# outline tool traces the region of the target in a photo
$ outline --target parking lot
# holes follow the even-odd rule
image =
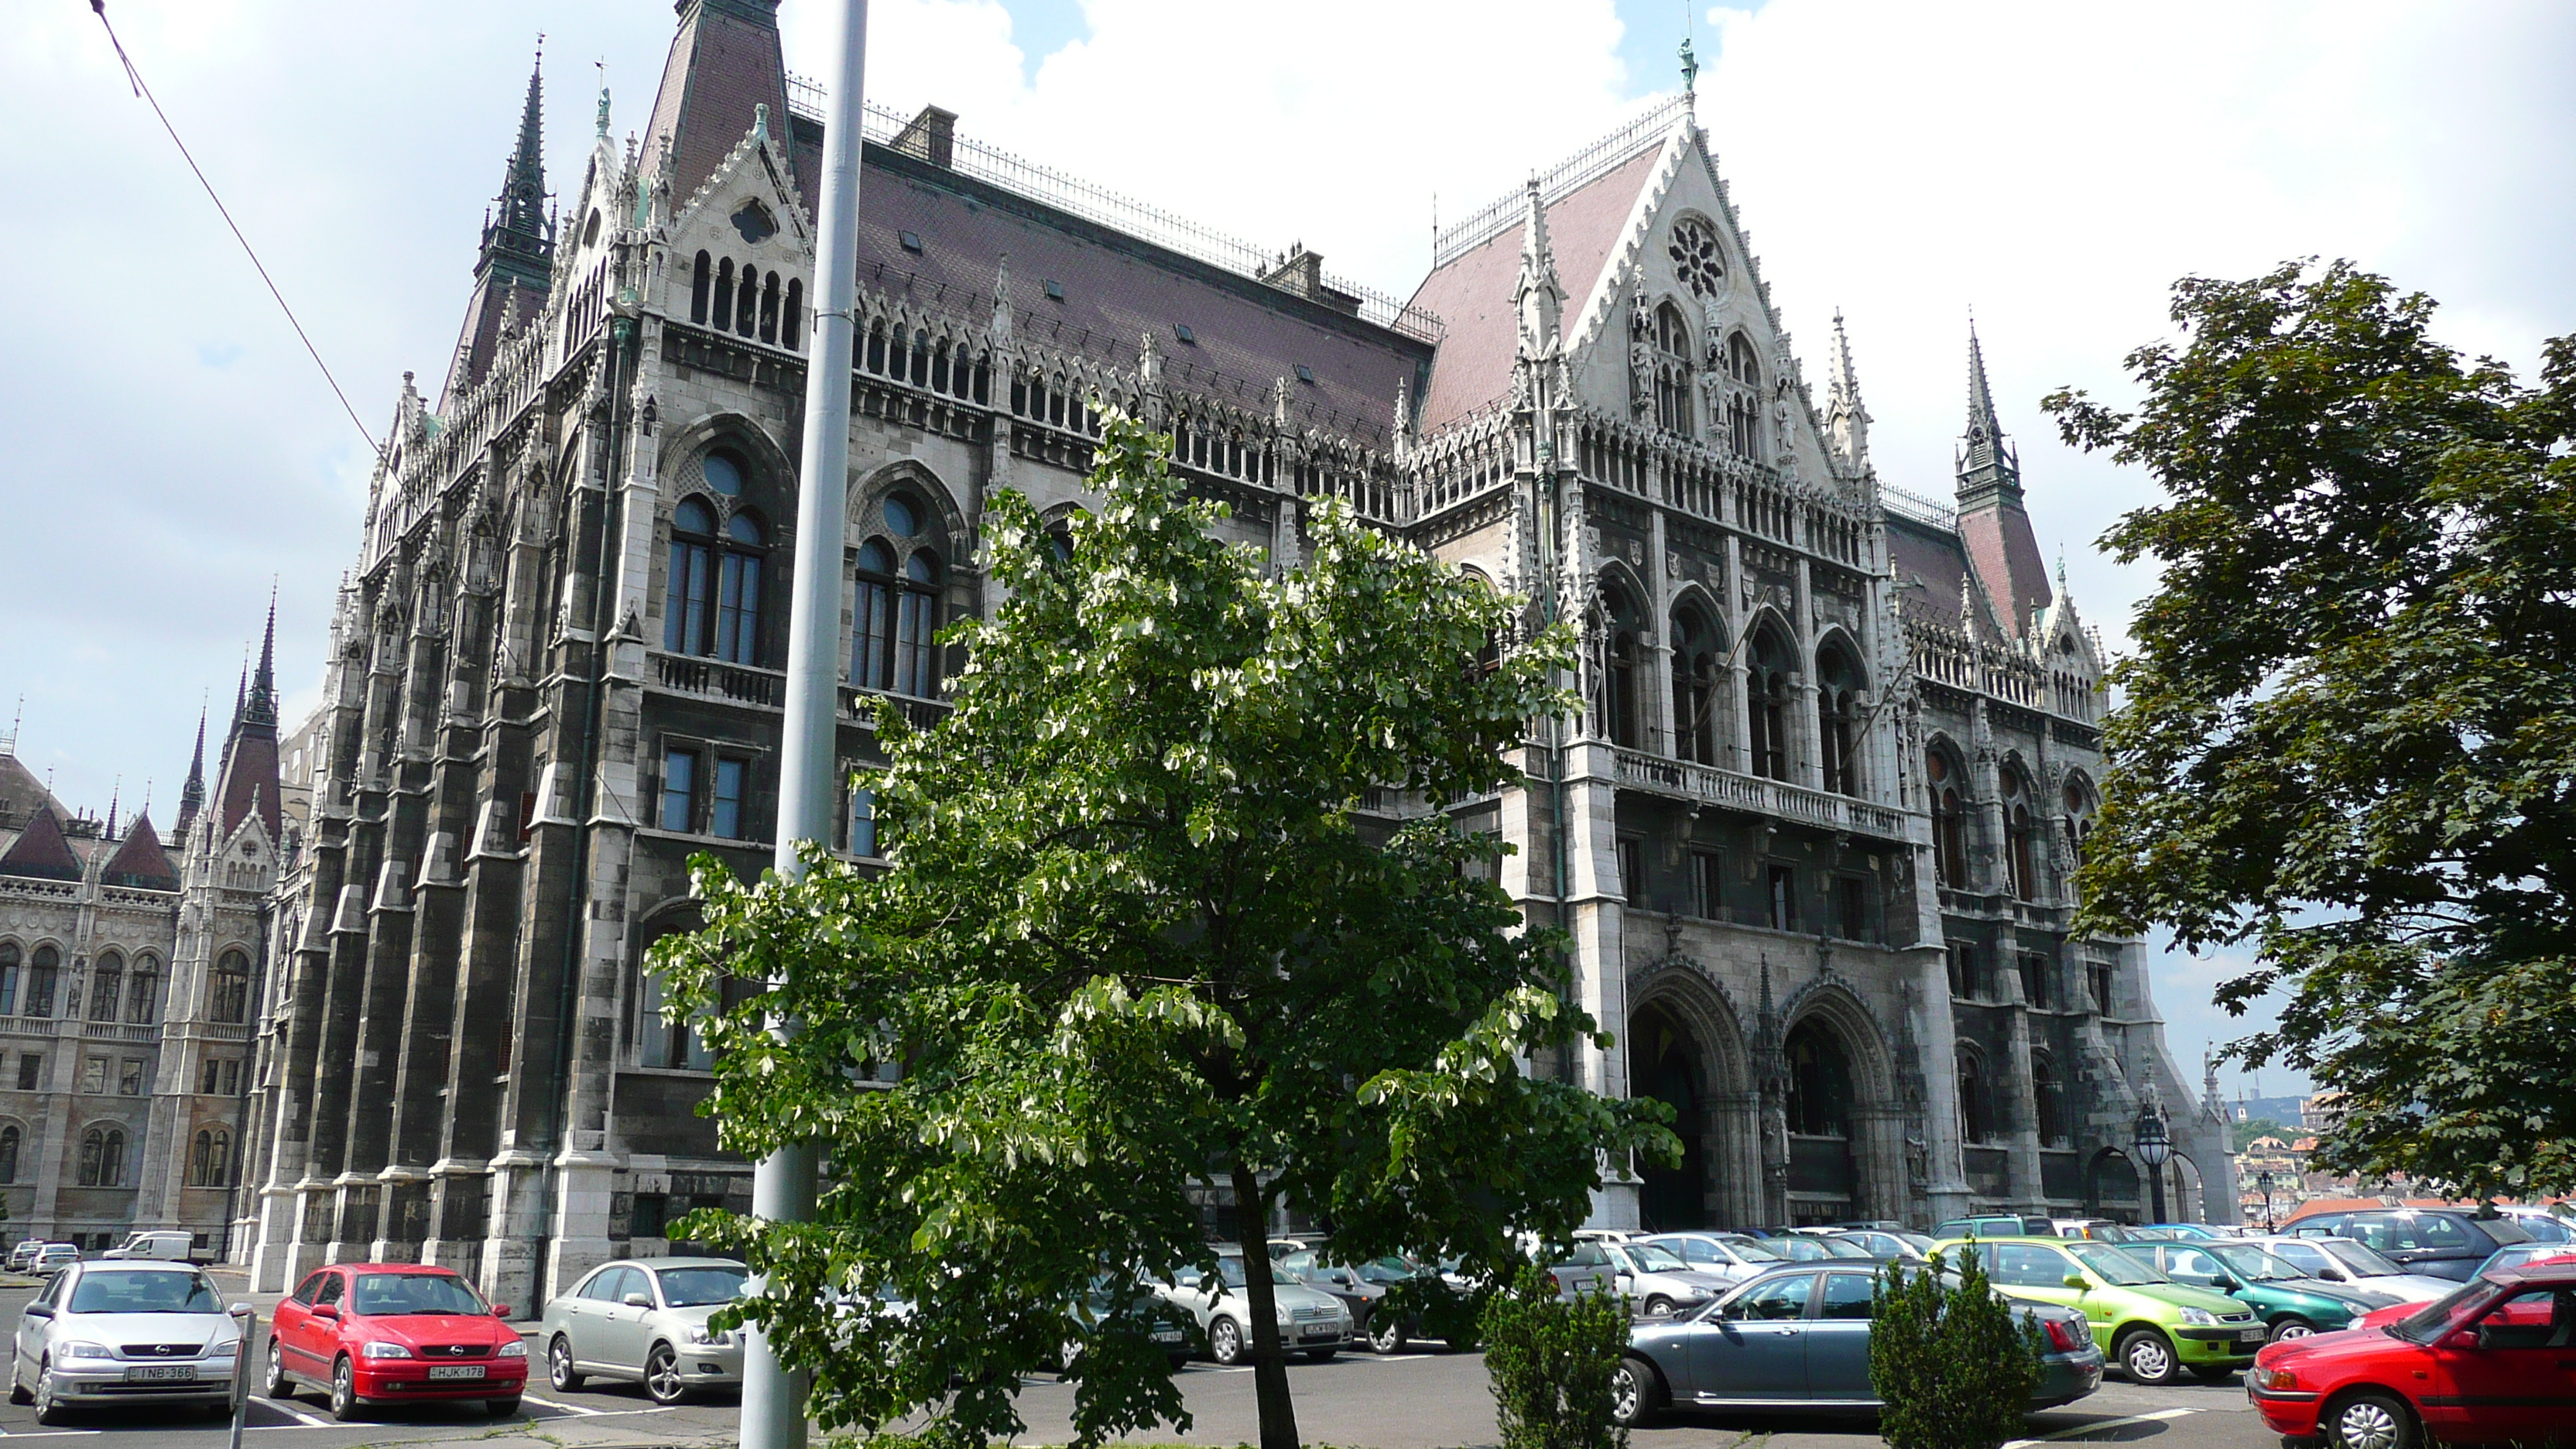
[[[289,1403],[253,1399],[248,1440],[262,1449],[353,1449],[359,1446],[473,1441],[500,1446],[686,1446],[731,1444],[737,1429],[735,1404],[723,1401],[658,1408],[635,1386],[596,1384],[578,1393],[531,1392],[513,1420],[495,1422],[477,1405],[388,1408],[357,1424],[339,1424],[311,1397]],[[1323,1364],[1297,1363],[1291,1370],[1303,1438],[1358,1449],[1447,1449],[1494,1444],[1497,1438],[1482,1360],[1473,1354],[1409,1353],[1385,1357],[1355,1352]],[[2143,1390],[2115,1380],[2079,1404],[2031,1417],[2032,1441],[2153,1443],[2161,1449],[2268,1449],[2272,1444],[2237,1387],[2192,1385]],[[1770,1433],[1770,1449],[1865,1449],[1880,1442],[1867,1420],[1781,1415],[1678,1415],[1633,1437],[1639,1449],[1696,1449],[1737,1444],[1749,1434]],[[227,1425],[199,1413],[145,1409],[103,1414],[54,1429],[36,1424],[31,1409],[0,1404],[0,1439],[123,1439],[138,1445],[209,1446],[222,1444]],[[1165,1430],[1155,1441],[1232,1446],[1257,1438],[1252,1372],[1200,1363],[1184,1373],[1184,1398],[1198,1422],[1187,1436]],[[1070,1438],[1071,1387],[1041,1380],[1021,1396],[1029,1444],[1063,1443]],[[0,1287],[0,1321],[13,1329],[31,1286]],[[241,1279],[226,1273],[218,1282],[233,1289]]]

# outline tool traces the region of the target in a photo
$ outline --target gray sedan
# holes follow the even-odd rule
[[[16,1336],[10,1391],[12,1403],[34,1404],[39,1423],[59,1426],[68,1410],[116,1405],[184,1403],[229,1412],[242,1327],[226,1313],[206,1275],[191,1266],[166,1263],[75,1263],[60,1273],[26,1306]]]
[[[712,1329],[707,1320],[743,1293],[748,1271],[739,1262],[713,1258],[619,1260],[601,1266],[546,1306],[537,1336],[544,1348],[550,1384],[559,1391],[574,1391],[592,1376],[639,1381],[658,1404],[674,1404],[703,1389],[740,1386],[742,1367],[742,1332]]]
[[[1622,1425],[1641,1426],[1667,1405],[1734,1408],[1870,1409],[1880,1406],[1869,1379],[1869,1345],[1875,1263],[1787,1265],[1755,1276],[1697,1315],[1666,1324],[1636,1324],[1614,1388],[1614,1413]],[[2046,1349],[2030,1409],[2055,1407],[2096,1391],[2106,1362],[2080,1313],[2054,1305],[2012,1304],[2016,1312],[2038,1323]]]

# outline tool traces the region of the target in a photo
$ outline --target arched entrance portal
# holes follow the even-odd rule
[[[1657,1005],[1641,1009],[1632,1022],[1630,1037],[1632,1086],[1636,1095],[1664,1102],[1675,1110],[1673,1128],[1683,1144],[1682,1162],[1676,1169],[1650,1164],[1641,1170],[1641,1224],[1649,1231],[1669,1231],[1710,1226],[1705,1185],[1708,1181],[1710,1115],[1700,1060],[1702,1049],[1682,1023]]]
[[[1787,1075],[1788,1189],[1793,1222],[1845,1221],[1852,1217],[1856,1178],[1852,1149],[1853,1082],[1849,1057],[1838,1037],[1819,1023],[1810,1020],[1792,1028],[1784,1040],[1783,1051]]]
[[[2106,1148],[2095,1155],[2088,1164],[2085,1183],[2085,1199],[2087,1214],[2132,1223],[2142,1221],[2143,1201],[2142,1181],[2136,1166],[2128,1156],[2116,1149]]]

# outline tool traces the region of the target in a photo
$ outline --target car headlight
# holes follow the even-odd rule
[[[236,1357],[240,1350],[240,1340],[236,1338],[226,1338],[211,1344],[206,1351],[209,1357]]]
[[[369,1359],[409,1359],[416,1356],[407,1345],[386,1341],[370,1341],[362,1345],[360,1352],[362,1357]]]
[[[2195,1325],[2215,1325],[2218,1321],[2217,1317],[2208,1310],[2190,1306],[2184,1306],[2179,1309],[2183,1323]]]
[[[512,1339],[497,1350],[496,1357],[507,1359],[513,1358],[522,1359],[528,1357],[528,1348],[524,1340]]]
[[[2255,1374],[2256,1386],[2268,1390],[2290,1390],[2298,1388],[2298,1377],[2293,1369],[2276,1367],[2269,1369],[2256,1369]]]
[[[1286,1306],[1282,1305],[1276,1308],[1276,1322],[1283,1327],[1293,1324],[1293,1314],[1291,1309]]]
[[[685,1328],[683,1336],[687,1343],[698,1345],[727,1346],[732,1338],[729,1332],[711,1329],[703,1324]]]
[[[55,1351],[58,1357],[69,1359],[114,1359],[114,1351],[105,1344],[86,1341],[72,1341],[60,1345]]]

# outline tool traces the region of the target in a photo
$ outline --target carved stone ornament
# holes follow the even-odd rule
[[[1667,249],[1677,279],[1696,296],[1704,299],[1716,297],[1723,290],[1726,274],[1723,252],[1714,230],[1699,217],[1685,216],[1675,223]]]

